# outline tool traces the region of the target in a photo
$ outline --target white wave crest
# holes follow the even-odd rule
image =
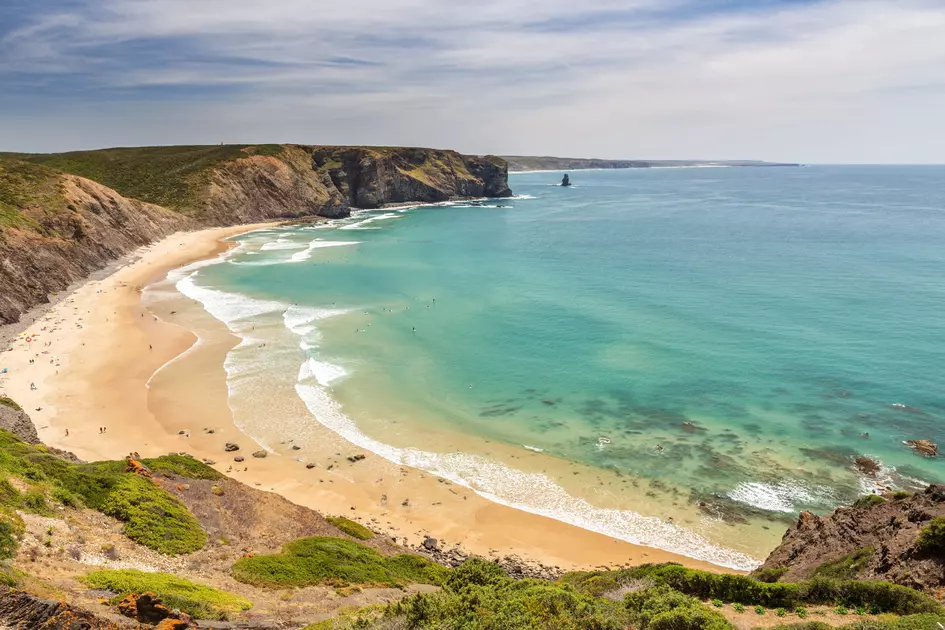
[[[232,329],[234,322],[268,313],[277,312],[286,308],[285,304],[275,301],[258,300],[239,294],[222,291],[199,286],[194,280],[199,274],[195,272],[188,275],[176,283],[176,287],[182,294],[201,303],[206,311]]]
[[[396,464],[422,469],[466,487],[494,502],[535,514],[544,516],[635,544],[650,546],[734,569],[751,570],[760,564],[758,560],[743,553],[716,545],[693,531],[627,510],[599,508],[578,497],[573,497],[544,474],[523,472],[482,457],[461,453],[438,454],[411,448],[397,448],[380,442],[362,433],[323,388],[299,382],[295,390],[318,422],[355,445],[373,452]]]
[[[298,335],[307,335],[315,329],[314,324],[315,321],[344,314],[350,311],[343,309],[331,309],[311,307],[302,307],[294,305],[284,311],[283,318],[286,328]]]
[[[316,239],[310,242],[304,251],[292,255],[288,262],[302,262],[311,258],[312,254],[316,249],[332,247],[355,245],[359,244],[359,241],[332,241]]]
[[[799,511],[797,506],[802,505],[820,504],[830,500],[827,488],[811,489],[793,482],[782,482],[775,484],[759,482],[745,482],[739,484],[726,495],[731,499],[761,509],[775,512],[790,513]]]
[[[322,386],[327,387],[348,375],[348,372],[341,366],[327,362],[318,360],[314,358],[310,358],[305,362],[301,366],[298,377],[298,382],[303,382],[313,378]]]

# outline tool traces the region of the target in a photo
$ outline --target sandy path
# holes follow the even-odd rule
[[[236,429],[228,404],[223,358],[239,340],[195,303],[181,295],[157,302],[150,311],[142,302],[141,288],[164,278],[170,270],[225,250],[221,239],[262,226],[242,226],[178,234],[136,252],[136,258],[107,277],[84,285],[11,341],[12,350],[0,354],[0,368],[10,372],[0,376],[0,391],[18,401],[30,414],[45,444],[72,451],[85,460],[116,459],[134,451],[146,456],[185,451],[248,484],[277,492],[293,501],[328,514],[344,514],[369,523],[410,544],[417,544],[428,534],[484,556],[510,554],[567,569],[674,561],[693,567],[720,570],[712,565],[647,547],[637,546],[550,519],[489,502],[471,491],[373,456],[352,465],[344,457],[360,451],[325,428],[316,453],[307,451],[304,459],[317,465],[307,470],[287,444],[278,446],[263,460],[250,456],[261,447]],[[239,453],[224,453],[223,444],[229,441],[240,444]],[[241,464],[233,462],[234,455],[246,458]]]

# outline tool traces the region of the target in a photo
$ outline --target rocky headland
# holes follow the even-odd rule
[[[320,147],[301,145],[220,146],[202,147],[153,147],[112,149],[55,154],[0,154],[0,323],[16,322],[20,314],[126,253],[180,230],[280,220],[347,217],[353,208],[377,208],[391,203],[439,202],[457,198],[510,196],[506,162],[500,158],[467,156],[453,151],[412,148]]]

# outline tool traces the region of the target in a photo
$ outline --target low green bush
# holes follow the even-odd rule
[[[451,628],[475,630],[528,630],[540,628],[563,630],[623,630],[630,625],[630,615],[621,603],[592,597],[579,592],[569,585],[533,579],[511,580],[496,564],[473,558],[451,571],[443,589],[436,593],[415,595],[389,606],[383,620],[352,628],[423,628],[436,629]],[[651,625],[652,630],[695,630],[700,627],[715,630],[731,630],[726,626],[684,625]]]
[[[693,597],[684,594],[664,584],[643,589],[628,594],[625,598],[624,603],[633,623],[642,630],[731,630],[732,626],[727,621],[719,612],[712,610]]]
[[[110,591],[120,594],[113,600],[115,604],[130,593],[152,592],[159,596],[168,607],[179,609],[199,619],[225,619],[231,614],[250,609],[253,604],[247,599],[234,594],[197,584],[171,574],[161,573],[150,573],[134,570],[125,569],[121,570],[102,570],[94,571],[80,579],[91,588]]]
[[[19,537],[13,522],[0,516],[0,560],[9,560],[14,558],[19,545]]]
[[[145,459],[140,462],[147,467],[154,473],[165,473],[196,480],[222,480],[226,476],[205,463],[186,455],[171,454],[154,458]]]
[[[281,553],[277,554],[242,558],[232,566],[232,576],[239,581],[262,587],[282,588],[292,586],[302,587],[326,583],[333,583],[341,585],[356,584],[372,584],[398,586],[410,583],[442,584],[449,570],[420,556],[402,555],[386,557],[371,548],[350,540],[326,537],[312,537],[297,540],[284,545]]]
[[[908,498],[912,496],[912,495],[909,491],[895,491],[892,496],[894,500],[900,500]]]
[[[194,517],[180,501],[165,491],[156,489],[152,481],[138,475],[124,475],[113,491],[99,507],[100,511],[125,522],[124,534],[141,545],[172,555],[194,552],[206,545],[206,534]]]
[[[765,568],[757,570],[751,574],[752,578],[760,582],[769,583],[774,583],[779,581],[779,579],[789,570],[786,568]]]
[[[866,567],[876,550],[872,545],[855,551],[835,560],[826,562],[820,565],[815,571],[815,575],[831,578],[844,579],[853,579],[857,572]]]
[[[375,534],[368,528],[352,520],[340,516],[338,517],[327,517],[326,520],[340,530],[349,535],[360,540],[369,540],[374,538]]]
[[[879,495],[871,494],[859,498],[853,503],[853,507],[861,509],[869,508],[886,502],[886,499]]]
[[[900,617],[892,620],[870,619],[865,619],[841,626],[842,630],[940,630],[939,624],[945,625],[945,616],[928,614],[919,614]],[[807,622],[777,626],[770,630],[834,630],[834,627],[819,621]]]
[[[3,406],[12,409],[16,411],[22,411],[22,408],[14,401],[8,397],[0,396],[0,406]]]
[[[206,535],[195,518],[180,500],[151,480],[137,474],[124,472],[127,464],[123,461],[110,461],[85,464],[75,464],[50,454],[43,447],[25,444],[9,433],[0,429],[0,491],[0,505],[41,514],[51,513],[50,500],[72,507],[86,506],[112,516],[125,523],[124,534],[143,545],[161,552],[171,554],[190,553],[205,546]],[[207,478],[218,473],[200,462],[183,456],[168,456],[145,461],[158,471],[162,470],[196,478]],[[31,490],[21,493],[6,480],[6,476],[17,477],[30,484]]]
[[[916,548],[923,553],[928,553],[945,552],[945,517],[940,517],[932,520],[929,524],[922,528],[916,543]]]
[[[799,583],[764,583],[743,575],[717,574],[687,568],[674,564],[644,565],[611,573],[606,581],[615,583],[644,579],[663,584],[704,601],[715,599],[752,606],[793,609],[798,606],[815,604],[875,607],[882,612],[890,612],[902,615],[925,613],[940,613],[943,607],[934,599],[918,591],[885,582],[842,580],[819,577]],[[590,583],[596,588],[599,583],[595,578],[601,573],[585,572],[567,575],[561,578],[583,592],[583,585]]]

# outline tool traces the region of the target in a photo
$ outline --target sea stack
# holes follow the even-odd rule
[[[569,176],[568,174],[565,174],[561,182],[561,186],[563,187],[567,187],[571,185],[570,181]]]

